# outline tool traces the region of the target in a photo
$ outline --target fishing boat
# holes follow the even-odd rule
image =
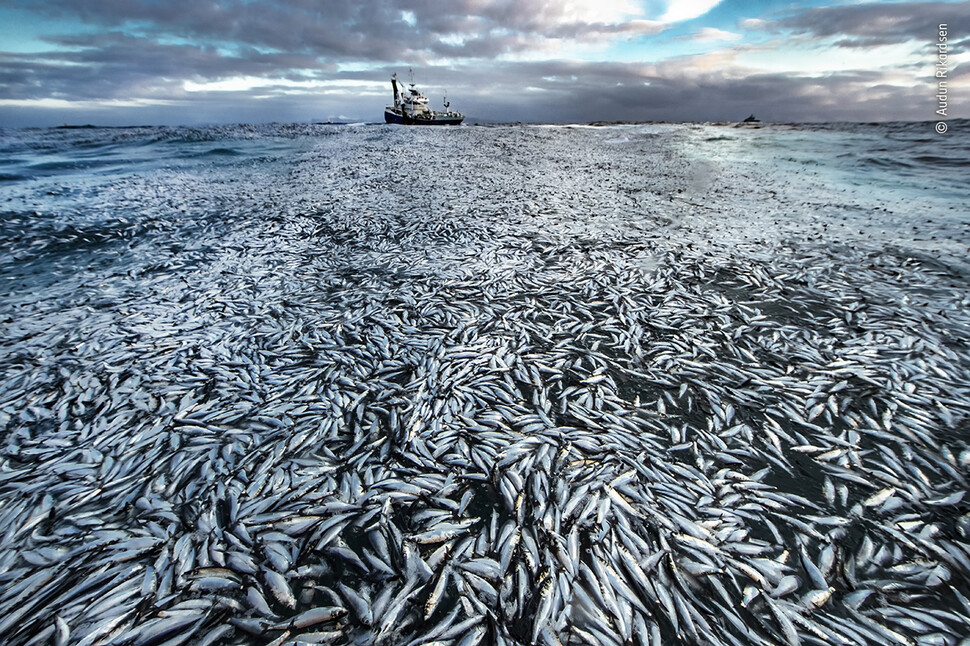
[[[762,122],[752,114],[742,121],[736,124],[735,127],[740,128],[759,128],[763,127]]]
[[[465,117],[462,113],[450,110],[450,104],[445,98],[443,111],[431,110],[428,98],[419,92],[416,88],[412,78],[405,91],[402,82],[400,90],[396,73],[391,78],[393,93],[394,105],[385,108],[385,122],[408,125],[459,125]]]

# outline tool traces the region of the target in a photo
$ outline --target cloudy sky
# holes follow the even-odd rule
[[[970,117],[970,2],[836,2],[751,0],[0,0],[0,126],[79,124],[120,125],[342,120],[380,121],[390,97],[390,73],[407,78],[409,68],[436,108],[446,91],[453,107],[478,120],[580,122],[599,120],[739,120],[752,113],[768,121],[880,120],[935,120],[939,22],[948,24],[949,117]]]

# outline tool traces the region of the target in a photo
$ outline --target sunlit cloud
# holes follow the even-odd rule
[[[115,108],[139,108],[149,106],[173,105],[176,101],[161,99],[146,99],[142,98],[125,100],[116,99],[110,100],[101,99],[97,100],[72,100],[47,97],[35,99],[0,99],[0,107],[38,109],[92,109]]]
[[[630,18],[643,15],[643,10],[637,3],[626,0],[562,0],[558,2],[549,2],[548,5],[554,6],[559,5],[563,23],[614,23],[624,21]]]
[[[747,18],[739,21],[738,26],[743,29],[752,30],[758,30],[763,29],[769,24],[766,20],[755,18]]]
[[[847,54],[845,50],[833,43],[822,46],[786,41],[776,41],[769,46],[746,49],[737,53],[736,60],[752,68],[772,72],[784,72],[817,75],[855,70],[892,69],[902,68],[913,61],[913,47],[908,44],[883,45],[869,49],[870,58],[863,65],[855,53]]]
[[[188,80],[183,83],[183,88],[188,92],[244,92],[256,89],[268,89],[289,90],[294,89],[311,90],[320,89],[333,91],[376,92],[383,90],[383,85],[372,81],[347,79],[343,80],[323,80],[311,79],[301,80],[247,76],[248,77],[235,77],[216,81],[198,82]]]
[[[721,0],[671,0],[667,5],[665,13],[659,19],[664,22],[677,22],[689,20],[700,17],[707,13],[721,2]]]
[[[729,41],[734,41],[742,39],[744,35],[715,28],[706,27],[690,36],[692,40],[700,42]]]

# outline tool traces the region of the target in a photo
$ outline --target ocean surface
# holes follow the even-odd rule
[[[268,125],[0,130],[0,634],[6,644],[624,644],[966,644],[970,629],[970,154],[969,121],[954,120],[945,136],[926,123],[771,125],[470,126],[430,129],[375,125]]]

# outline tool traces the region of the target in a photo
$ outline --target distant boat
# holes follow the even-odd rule
[[[397,77],[395,73],[391,78],[393,91],[394,105],[385,108],[385,122],[408,125],[458,125],[464,120],[464,115],[459,112],[450,110],[450,103],[445,99],[443,112],[430,109],[428,99],[417,90],[412,79],[406,92],[402,88],[399,92]]]
[[[763,126],[762,122],[752,114],[748,117],[742,121],[737,123],[734,127],[739,128],[762,128]]]

